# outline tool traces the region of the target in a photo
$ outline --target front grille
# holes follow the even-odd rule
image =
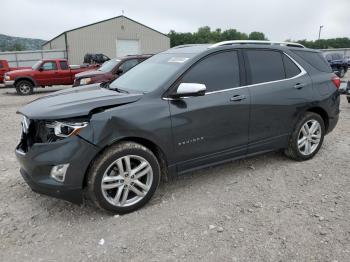
[[[22,134],[20,143],[18,147],[24,152],[28,152],[29,149],[36,143],[49,143],[54,142],[59,138],[54,134],[54,130],[46,127],[47,122],[45,121],[35,121],[31,120],[27,126],[23,123],[22,124]]]

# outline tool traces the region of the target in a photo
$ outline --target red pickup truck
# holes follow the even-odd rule
[[[32,68],[28,69],[18,70],[9,72],[4,75],[4,80],[5,86],[10,87],[15,87],[18,94],[23,95],[29,95],[33,93],[34,87],[41,87],[57,85],[72,85],[74,81],[74,75],[84,71],[96,69],[96,65],[83,67],[78,66],[75,69],[73,66],[69,66],[67,60],[63,59],[47,59],[38,61]]]
[[[4,80],[3,78],[4,74],[10,71],[14,71],[14,70],[30,68],[31,67],[10,67],[7,60],[0,60],[0,84],[2,84]]]

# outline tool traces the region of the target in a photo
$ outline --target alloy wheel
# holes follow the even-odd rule
[[[306,156],[310,155],[315,152],[319,145],[321,140],[322,134],[322,129],[320,123],[316,120],[312,119],[304,123],[299,132],[298,139],[298,149],[300,153]]]
[[[30,86],[26,84],[21,84],[19,88],[22,93],[24,94],[28,94],[30,91]]]
[[[118,207],[132,206],[142,200],[147,194],[151,187],[153,179],[153,171],[149,162],[141,156],[133,155],[127,155],[116,159],[106,170],[102,178],[101,185],[102,193],[105,199],[111,204]]]

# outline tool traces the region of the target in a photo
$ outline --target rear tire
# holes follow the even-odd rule
[[[15,85],[16,90],[19,95],[29,95],[33,94],[34,87],[33,83],[27,80],[19,80]]]
[[[350,97],[347,97],[347,100],[349,104],[350,102]]]
[[[153,153],[145,147],[139,144],[132,142],[123,142],[112,146],[103,152],[93,163],[87,175],[87,189],[88,197],[97,207],[114,213],[123,214],[135,211],[147,203],[151,198],[159,185],[161,174],[159,162]]]
[[[321,116],[315,113],[311,112],[306,112],[301,118],[296,125],[294,130],[290,137],[288,147],[284,152],[286,156],[294,160],[299,161],[303,161],[308,160],[314,157],[317,153],[321,147],[324,139],[325,131],[325,127],[324,122]]]

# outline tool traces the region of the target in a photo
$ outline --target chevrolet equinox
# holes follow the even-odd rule
[[[282,149],[288,157],[298,161],[310,160],[319,150],[326,134],[333,130],[338,120],[340,100],[338,90],[340,83],[321,53],[295,43],[279,43],[263,41],[226,41],[211,45],[187,45],[175,47],[154,56],[135,67],[107,86],[93,85],[60,91],[34,101],[17,112],[23,116],[21,140],[16,149],[16,155],[21,167],[20,172],[33,191],[81,204],[85,197],[101,208],[116,213],[126,213],[136,210],[148,202],[156,190],[162,176],[166,177],[175,174],[180,174],[232,160]]]

